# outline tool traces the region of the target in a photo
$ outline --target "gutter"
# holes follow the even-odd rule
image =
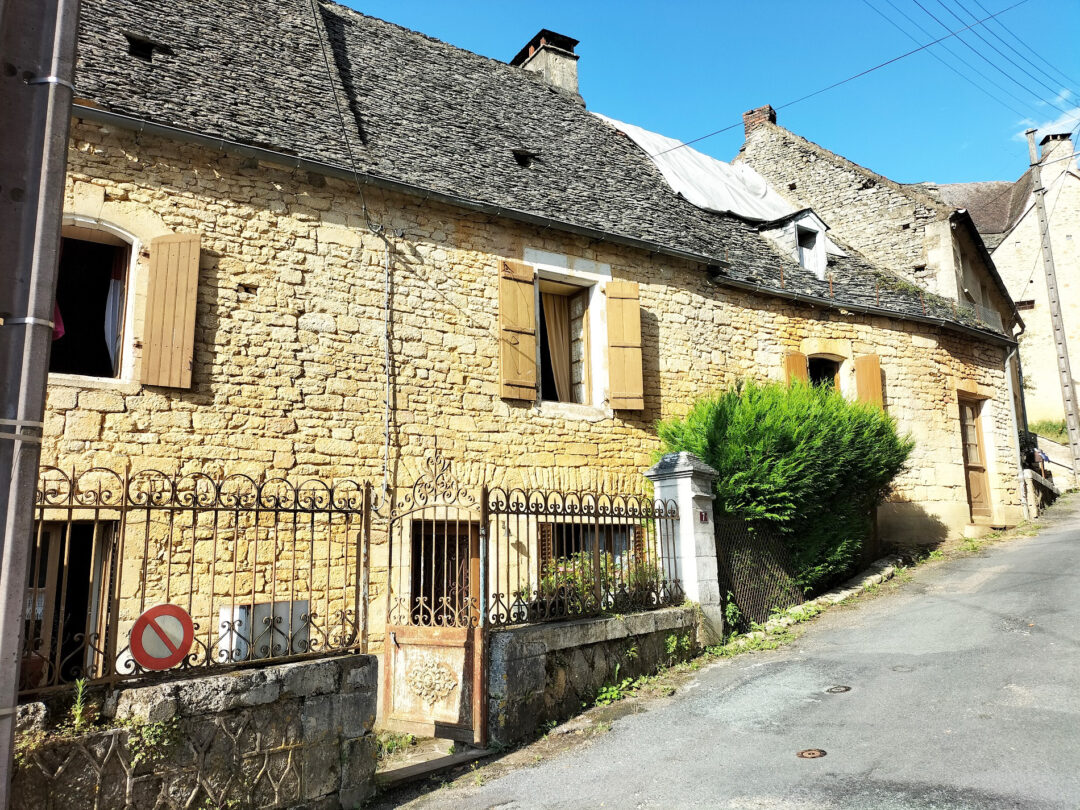
[[[516,221],[551,228],[586,237],[714,267],[720,260],[715,257],[674,248],[642,238],[622,235],[468,198],[369,173],[359,172],[330,163],[301,157],[220,137],[206,135],[189,130],[87,105],[86,99],[78,99],[72,106],[72,117],[114,126],[137,133],[146,133],[206,147],[227,153],[372,186]],[[713,282],[760,295],[766,295],[834,310],[846,310],[898,320],[929,324],[1000,345],[1015,346],[1016,341],[1007,336],[981,330],[945,319],[898,312],[878,307],[847,303],[747,282],[720,275],[712,278]]]

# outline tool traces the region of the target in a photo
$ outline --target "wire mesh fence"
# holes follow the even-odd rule
[[[795,580],[790,555],[778,531],[766,524],[754,523],[740,519],[720,518],[715,523],[721,594],[736,607],[738,612],[728,611],[729,620],[737,615],[736,630],[747,630],[751,623],[763,623],[775,612],[803,603],[803,591]]]

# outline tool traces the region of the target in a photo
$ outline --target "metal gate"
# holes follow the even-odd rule
[[[376,523],[383,522],[389,550],[387,581],[387,623],[384,647],[382,725],[389,729],[485,745],[484,610],[480,584],[485,578],[486,513],[481,499],[472,497],[451,475],[449,463],[436,453],[425,459],[421,476],[399,500],[391,498],[374,512]]]

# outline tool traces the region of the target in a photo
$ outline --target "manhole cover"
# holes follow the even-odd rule
[[[826,756],[826,751],[814,748],[812,749],[808,749],[797,752],[796,756],[800,758],[810,759],[819,758]]]
[[[897,665],[890,668],[895,672],[906,673],[914,671],[914,667],[907,665]]]
[[[848,692],[851,691],[851,687],[846,685],[837,685],[826,690],[827,693],[831,693],[835,694]]]

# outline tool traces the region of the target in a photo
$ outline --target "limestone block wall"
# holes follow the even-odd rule
[[[1021,358],[1024,370],[1028,416],[1030,420],[1064,419],[1064,408],[1057,366],[1057,351],[1054,343],[1041,255],[1038,221],[1034,209],[1030,209],[993,252],[993,258],[1015,301],[1034,301],[1033,308],[1021,311],[1027,328],[1021,339]],[[1074,374],[1080,369],[1080,178],[1070,172],[1061,174],[1049,184],[1045,199],[1067,343]]]
[[[535,624],[492,631],[489,641],[488,698],[488,739],[507,745],[531,738],[551,720],[563,720],[580,712],[582,706],[592,703],[601,687],[628,678],[651,674],[662,667],[687,658],[697,648],[697,617],[694,609],[679,607],[617,617],[596,618],[563,623]]]
[[[926,227],[941,218],[943,212],[933,201],[916,199],[892,181],[832,153],[777,125],[762,123],[750,132],[738,157],[764,176],[776,190],[798,207],[812,207],[835,233],[870,259],[939,294],[956,298],[955,286],[939,290],[936,274],[915,269],[928,263],[924,240]]]
[[[761,123],[751,130],[737,159],[747,162],[796,206],[813,208],[841,241],[851,245],[865,256],[927,290],[965,305],[980,304],[998,312],[1007,325],[1011,318],[1011,306],[992,279],[983,256],[964,229],[955,227],[949,220],[952,209],[915,188],[898,184],[773,124]]]
[[[31,704],[20,708],[18,735],[22,751],[12,782],[12,806],[29,810],[61,806],[145,809],[164,807],[286,807],[333,808],[358,806],[374,793],[377,660],[374,656],[358,655],[281,665],[121,690],[112,694],[102,709],[98,724],[78,734],[56,731],[70,702],[62,707]]]
[[[919,443],[892,497],[912,514],[955,531],[967,522],[956,389],[969,384],[992,401],[986,425],[993,503],[1001,520],[1015,521],[1018,498],[1003,374],[1004,348],[925,325],[807,307],[714,285],[694,264],[367,188],[367,216],[401,233],[371,234],[353,185],[148,136],[77,121],[72,129],[66,209],[75,215],[85,199],[137,212],[155,227],[202,233],[192,385],[188,390],[143,386],[134,378],[116,381],[54,376],[50,380],[43,460],[66,467],[134,465],[175,471],[212,470],[286,476],[383,480],[385,452],[384,291],[388,250],[391,280],[390,456],[385,471],[390,486],[412,485],[426,455],[437,445],[463,484],[476,490],[482,482],[560,488],[599,487],[635,492],[658,447],[654,423],[686,412],[696,397],[744,378],[782,379],[784,353],[833,340],[843,358],[872,352],[881,356],[887,409]],[[498,380],[497,266],[500,258],[522,258],[529,249],[609,264],[613,278],[640,283],[645,405],[640,413],[554,403],[530,404],[500,399]],[[385,565],[385,547],[374,537],[372,600],[381,603],[379,565]],[[137,315],[130,339],[141,338]]]

